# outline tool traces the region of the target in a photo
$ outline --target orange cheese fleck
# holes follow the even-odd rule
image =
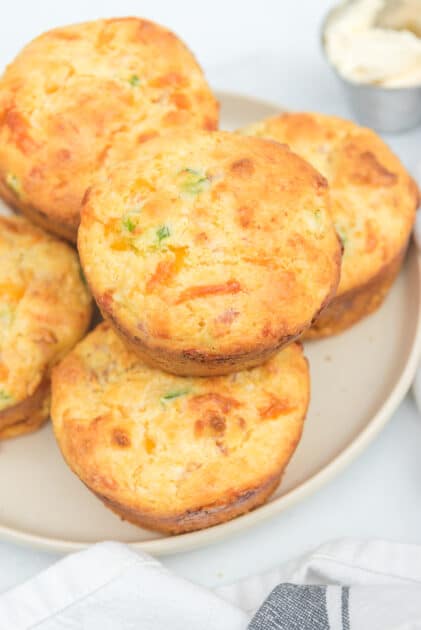
[[[181,293],[176,303],[179,304],[186,301],[210,295],[215,295],[234,294],[241,291],[241,286],[239,282],[235,280],[230,280],[225,283],[217,285],[206,285],[191,287]]]

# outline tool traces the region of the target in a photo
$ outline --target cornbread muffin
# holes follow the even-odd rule
[[[309,370],[300,344],[294,342],[260,367],[223,377],[199,378],[174,376],[149,367],[121,341],[105,321],[91,333],[52,371],[52,421],[57,441],[68,465],[104,503],[123,518],[141,526],[171,533],[187,532],[224,522],[256,507],[265,501],[278,485],[283,472],[299,441],[309,400]]]
[[[243,129],[242,133],[268,138],[289,145],[291,149],[310,162],[329,182],[332,217],[343,244],[344,252],[340,284],[335,298],[306,334],[307,338],[317,338],[339,333],[378,308],[385,297],[399,270],[405,254],[419,201],[419,193],[416,185],[399,160],[388,147],[373,131],[336,117],[311,113],[286,113]]]
[[[20,209],[35,222],[56,234],[75,242],[81,201],[94,171],[110,159],[113,152],[131,152],[148,139],[175,127],[186,126],[215,129],[218,121],[218,106],[193,55],[174,34],[154,23],[139,18],[117,18],[67,26],[44,33],[26,46],[8,67],[0,81],[0,195],[12,206]]]
[[[331,221],[326,181],[306,162],[278,144],[225,132],[195,132],[168,135],[151,140],[130,161],[113,165],[99,175],[84,204],[78,242],[82,265],[99,307],[123,338],[151,365],[179,375],[219,375],[258,365],[309,327],[313,319],[334,295],[339,279],[341,247]]]
[[[65,355],[84,334],[89,324],[91,312],[91,297],[81,278],[81,272],[76,253],[67,245],[44,233],[21,217],[0,217],[0,439],[14,436],[35,430],[47,419],[49,412],[50,383],[50,367]]]

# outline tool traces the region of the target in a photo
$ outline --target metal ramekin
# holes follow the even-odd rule
[[[341,75],[331,62],[325,50],[324,33],[328,21],[336,9],[335,8],[328,13],[322,25],[321,34],[322,47],[325,58],[344,88],[348,99],[354,111],[358,121],[362,124],[381,132],[392,133],[402,132],[413,128],[421,124],[421,85],[406,87],[382,87],[370,84],[352,82]]]

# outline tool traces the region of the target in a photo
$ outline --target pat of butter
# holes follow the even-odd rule
[[[421,85],[421,38],[417,37],[419,25],[421,31],[421,0],[353,0],[342,3],[331,15],[327,22],[324,34],[325,49],[328,57],[341,75],[353,82],[378,84],[387,87],[398,87],[416,85]]]
[[[383,8],[378,15],[376,25],[384,28],[411,32],[419,38],[421,37],[421,0],[388,0]]]

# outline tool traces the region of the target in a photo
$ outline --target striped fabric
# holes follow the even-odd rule
[[[335,587],[312,585],[281,584],[275,587],[257,612],[249,625],[249,630],[350,630],[349,601],[349,587]]]

